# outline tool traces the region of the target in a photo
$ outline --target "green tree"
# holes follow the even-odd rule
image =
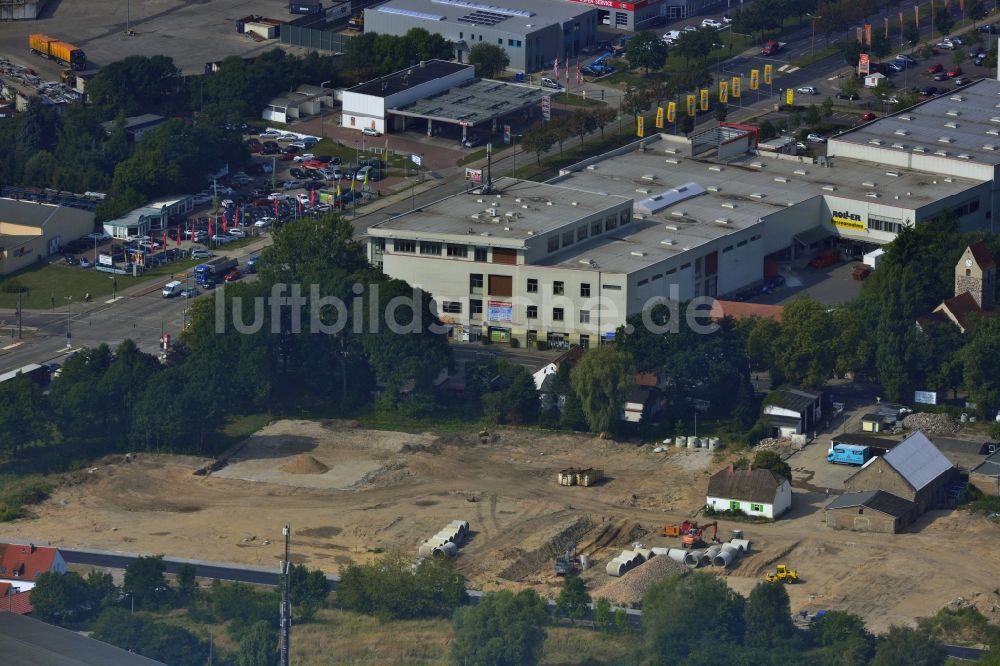
[[[825,306],[804,296],[793,301],[784,307],[780,332],[773,347],[774,364],[785,380],[816,387],[821,386],[832,375],[836,359],[833,344],[834,333],[830,314]]]
[[[140,608],[147,607],[156,607],[163,598],[163,593],[166,588],[164,576],[165,566],[162,555],[157,556],[139,557],[127,566],[125,570],[122,589],[125,593],[134,595],[135,606]]]
[[[611,346],[603,346],[587,351],[573,370],[571,377],[571,386],[580,403],[589,428],[596,433],[609,431],[616,424],[629,392],[633,385],[634,368],[632,360],[628,354]]]
[[[814,126],[821,121],[821,115],[819,107],[814,104],[810,104],[805,111],[804,118],[805,122],[810,126]]]
[[[792,622],[789,598],[784,586],[761,582],[756,585],[747,598],[744,615],[745,623],[745,644],[749,646],[772,649],[777,647],[794,637],[796,631]]]
[[[484,78],[494,78],[505,71],[510,63],[509,56],[503,48],[497,45],[485,43],[478,43],[468,52],[468,63],[474,66],[477,76]]]
[[[546,123],[535,123],[527,130],[522,138],[521,145],[525,151],[535,153],[536,157],[536,162],[540,167],[540,155],[544,152],[550,150],[555,143],[555,136]]]
[[[20,455],[25,447],[32,442],[47,439],[45,404],[45,398],[37,384],[23,376],[19,376],[0,384],[0,449],[14,456]]]
[[[611,603],[607,598],[601,597],[595,602],[594,609],[594,620],[596,627],[600,630],[610,630],[613,626],[613,619]]]
[[[570,119],[575,132],[580,138],[582,146],[586,135],[598,127],[597,126],[595,116],[591,111],[584,110],[574,112]]]
[[[59,162],[49,151],[41,150],[32,155],[25,164],[23,182],[27,185],[39,187],[49,187],[56,182],[54,177],[59,167]]]
[[[646,651],[654,664],[679,664],[689,655],[697,651],[707,642],[726,644],[740,642],[744,634],[744,599],[728,588],[723,580],[713,575],[697,573],[683,576],[672,575],[656,583],[647,590],[643,602],[643,629]]]
[[[956,65],[960,65],[964,63],[967,59],[967,54],[964,49],[958,48],[953,51],[952,56],[952,62]]]
[[[964,384],[969,393],[970,400],[975,402],[981,416],[986,417],[996,413],[995,407],[1000,403],[1000,359],[995,352],[1000,341],[1000,320],[995,321],[993,317],[986,317],[978,321],[970,332],[965,333],[970,338],[958,355],[962,363]]]
[[[949,11],[943,9],[936,12],[935,23],[935,29],[943,35],[948,34],[954,25],[954,20]]]
[[[666,44],[652,31],[642,31],[635,34],[629,42],[625,52],[625,58],[632,68],[643,68],[648,75],[651,70],[662,68],[666,63],[668,50]]]
[[[853,39],[844,42],[842,47],[844,58],[847,64],[853,68],[857,68],[860,56],[863,51],[862,45]],[[848,77],[853,79],[853,75]]]
[[[592,110],[588,112],[592,119],[594,126],[600,130],[602,139],[604,138],[604,130],[607,125],[615,120],[617,116],[617,111],[611,107],[603,106]]]
[[[768,469],[791,481],[791,466],[781,458],[780,454],[774,451],[759,451],[755,453],[752,466],[758,469]]]
[[[972,0],[967,9],[968,15],[974,22],[982,19],[986,16],[986,12],[983,0]]]
[[[856,615],[840,611],[829,611],[817,620],[812,627],[816,642],[820,645],[825,656],[824,663],[843,666],[862,666],[869,663],[874,650],[875,638],[867,631],[863,619]]]
[[[113,580],[111,573],[95,569],[88,572],[85,580],[87,587],[88,603],[95,611],[109,606],[117,601],[118,595],[118,589]]]
[[[454,621],[455,638],[452,644],[452,663],[462,666],[530,666],[539,662],[544,644],[548,617],[545,603],[534,590],[528,589],[515,594],[506,590],[487,595],[477,606],[463,608],[456,613]]]
[[[534,423],[539,419],[540,402],[532,375],[522,366],[502,360],[488,364],[488,386],[482,387],[483,393],[482,397],[484,413],[489,420],[495,423],[510,422],[516,424]]]
[[[563,580],[563,584],[557,599],[556,608],[558,613],[569,618],[573,623],[585,615],[591,602],[591,598],[582,579],[575,575],[566,575]]]
[[[82,607],[88,600],[88,588],[86,582],[75,572],[69,572],[65,574],[54,572],[43,572],[38,578],[30,593],[30,599],[34,614],[46,622],[58,624],[66,620],[72,620],[78,614]]]
[[[832,98],[828,97],[821,103],[821,113],[824,118],[828,118],[832,116],[834,104]]]
[[[874,658],[871,666],[940,666],[946,662],[946,656],[940,645],[920,631],[912,628],[892,626],[887,633],[879,636]]]
[[[185,562],[179,566],[176,574],[177,592],[178,600],[182,605],[187,603],[194,598],[198,590],[198,585],[196,579],[196,569],[194,565]]]
[[[260,621],[253,624],[240,641],[236,662],[238,666],[272,666],[278,662],[277,636],[268,622]]]
[[[386,554],[373,562],[363,565],[350,564],[343,569],[337,591],[337,604],[344,608],[381,617],[408,618],[449,616],[466,601],[464,579],[455,571],[451,560],[426,559],[414,571],[411,561],[401,554]]]
[[[289,599],[293,605],[299,605],[305,602],[310,602],[321,604],[325,602],[328,594],[329,585],[325,574],[319,570],[310,570],[303,565],[292,564],[289,569]]]
[[[884,58],[890,54],[892,50],[892,46],[889,39],[883,31],[873,29],[871,43],[871,55],[880,60]]]

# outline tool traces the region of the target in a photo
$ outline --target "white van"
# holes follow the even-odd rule
[[[162,293],[163,298],[167,298],[179,295],[183,290],[183,283],[175,280],[167,283],[163,288]]]
[[[552,79],[544,76],[541,80],[541,86],[558,90],[563,88],[557,81]]]

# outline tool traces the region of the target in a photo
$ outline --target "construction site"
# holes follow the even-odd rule
[[[814,470],[794,469],[792,509],[775,522],[738,522],[701,515],[709,475],[727,466],[733,454],[703,449],[656,448],[587,436],[512,429],[478,433],[410,433],[368,430],[346,421],[279,421],[262,429],[220,459],[146,454],[108,457],[91,468],[72,473],[29,518],[4,525],[2,536],[68,547],[86,547],[277,567],[282,553],[282,525],[292,525],[292,560],[333,574],[348,561],[367,561],[388,550],[427,557],[453,557],[470,589],[535,588],[544,596],[555,596],[565,573],[579,572],[593,597],[638,607],[648,586],[667,575],[697,570],[724,577],[733,589],[745,595],[768,575],[775,584],[787,583],[794,613],[842,609],[862,615],[875,632],[931,614],[947,604],[993,592],[1000,555],[987,536],[997,528],[984,518],[961,511],[925,513],[907,532],[895,535],[836,532],[825,527],[823,508],[836,490],[812,485]]]

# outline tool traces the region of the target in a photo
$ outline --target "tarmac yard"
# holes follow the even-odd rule
[[[332,573],[348,561],[365,561],[384,549],[416,554],[417,546],[455,518],[470,521],[472,535],[459,551],[457,564],[474,589],[533,586],[545,595],[556,594],[560,580],[553,574],[554,558],[574,543],[596,563],[583,576],[592,591],[611,581],[603,564],[636,541],[648,546],[679,546],[677,539],[659,536],[663,526],[692,516],[703,504],[708,475],[727,461],[702,449],[652,453],[652,448],[575,435],[499,429],[482,442],[476,433],[420,434],[365,430],[348,421],[281,421],[268,426],[249,439],[224,468],[205,477],[193,473],[211,461],[195,457],[139,454],[129,462],[118,456],[72,475],[35,511],[36,517],[1,526],[0,536],[74,546],[278,566],[282,525],[291,524],[293,559]],[[742,529],[753,550],[730,570],[705,569],[725,576],[732,587],[745,595],[778,562],[799,570],[801,582],[789,587],[793,610],[842,609],[862,614],[876,632],[932,613],[957,598],[993,592],[1000,556],[994,545],[997,527],[965,512],[931,512],[904,534],[893,536],[830,531],[825,525],[821,508],[830,500],[825,490],[809,484],[815,472],[793,463],[796,489],[791,514],[772,524],[722,522],[719,537],[728,540],[730,529]],[[566,467],[602,467],[607,479],[591,488],[558,486],[555,473]]]

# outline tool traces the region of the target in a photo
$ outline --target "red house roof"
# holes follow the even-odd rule
[[[13,585],[9,583],[0,582],[0,612],[11,612],[24,615],[31,613],[33,609],[30,603],[30,591],[14,593],[12,594]]]
[[[780,323],[783,309],[781,305],[773,305],[715,299],[712,304],[711,317],[715,322],[727,317],[737,320],[755,316],[763,318],[770,318]]]
[[[996,264],[984,241],[980,240],[970,245],[969,249],[979,267],[984,270],[994,268]]]
[[[35,581],[40,574],[51,570],[58,550],[54,548],[31,545],[7,544],[0,544],[0,578],[8,580],[21,579],[19,580]]]

